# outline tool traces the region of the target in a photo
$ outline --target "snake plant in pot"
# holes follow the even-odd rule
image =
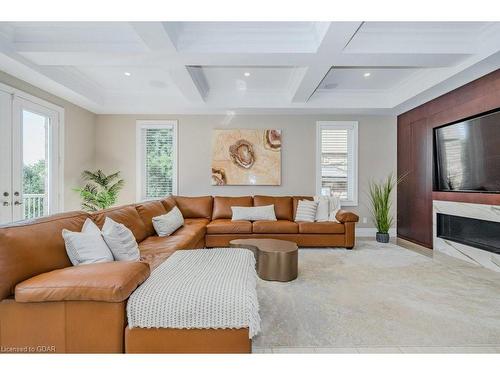
[[[376,238],[378,242],[386,243],[389,242],[389,230],[391,227],[394,219],[391,213],[391,193],[396,183],[391,173],[383,182],[370,182],[369,187],[369,192],[371,204],[372,219],[377,229]]]

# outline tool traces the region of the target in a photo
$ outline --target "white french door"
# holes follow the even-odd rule
[[[60,112],[49,105],[44,105],[11,92],[4,91],[0,88],[0,183],[0,224],[35,218],[58,212],[60,199],[60,159],[59,155],[60,119]]]

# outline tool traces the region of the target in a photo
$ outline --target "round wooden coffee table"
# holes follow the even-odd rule
[[[234,247],[245,248],[253,251],[255,255],[257,273],[261,279],[272,281],[280,281],[285,282],[293,280],[297,278],[298,270],[298,247],[295,242],[273,239],[237,239],[230,241],[230,247]]]

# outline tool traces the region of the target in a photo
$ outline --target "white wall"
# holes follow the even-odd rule
[[[80,178],[81,172],[85,169],[93,169],[95,162],[95,155],[96,151],[95,146],[95,127],[96,115],[93,113],[64,100],[5,73],[0,70],[0,82],[33,95],[64,108],[65,112],[64,147],[64,211],[80,209],[80,200],[78,194],[71,190],[81,184]]]
[[[179,176],[178,193],[182,195],[253,195],[258,194],[281,195],[315,195],[315,174],[316,120],[354,120],[359,122],[359,206],[348,208],[361,216],[369,218],[369,209],[366,191],[368,181],[373,178],[378,179],[384,178],[391,172],[396,173],[396,118],[392,116],[277,115],[245,115],[235,116],[228,124],[226,116],[210,115],[97,115],[95,139],[96,149],[95,166],[108,173],[120,170],[126,184],[120,196],[120,203],[136,202],[136,134],[135,130],[136,120],[158,119],[178,121],[179,143]],[[213,128],[282,128],[282,186],[210,186],[211,137]],[[359,227],[373,227],[368,218],[368,223],[359,222]]]

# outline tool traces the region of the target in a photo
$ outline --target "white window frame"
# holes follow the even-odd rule
[[[173,156],[174,154],[173,169],[172,194],[177,196],[178,192],[178,122],[175,120],[137,120],[136,124],[136,195],[137,201],[143,201],[147,200],[143,195],[144,167],[144,151],[142,145],[142,129],[173,129]]]
[[[348,130],[348,165],[353,166],[348,169],[348,199],[342,199],[341,202],[342,206],[358,206],[358,121],[317,121],[316,126],[316,194],[321,195],[321,185],[322,180],[321,171],[321,129],[327,129]]]
[[[29,106],[29,103],[33,103],[33,108],[28,108],[36,113],[36,106],[44,107],[44,109],[54,112],[50,119],[53,121],[52,127],[55,132],[54,137],[50,140],[54,142],[51,146],[52,157],[56,159],[56,169],[52,171],[52,191],[51,210],[50,214],[58,213],[64,211],[64,160],[65,120],[65,109],[60,106],[0,82],[0,90],[8,93],[12,95],[12,127],[15,115],[13,111],[17,101],[16,98],[26,101],[24,107]],[[47,113],[41,112],[45,115]]]

